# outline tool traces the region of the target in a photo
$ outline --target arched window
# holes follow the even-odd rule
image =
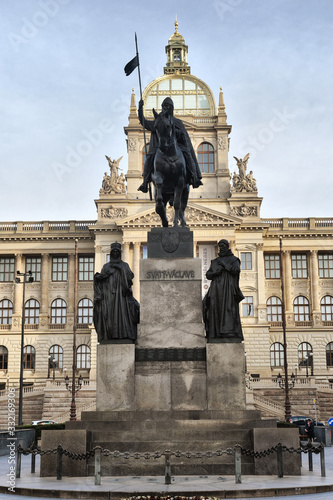
[[[78,307],[78,324],[91,324],[93,320],[93,304],[91,300],[87,298],[86,298],[79,300]]]
[[[0,324],[4,325],[8,325],[12,324],[13,303],[9,300],[8,299],[4,299],[0,301]]]
[[[284,365],[284,349],[282,344],[278,342],[271,344],[270,351],[271,368],[272,367],[283,367]]]
[[[303,296],[299,296],[295,298],[294,303],[294,316],[295,322],[308,321],[310,321],[309,308],[309,302],[307,298]]]
[[[24,347],[23,354],[23,368],[26,369],[34,370],[35,368],[35,349],[32,345],[28,345]]]
[[[299,345],[298,350],[298,356],[299,366],[302,367],[307,367],[312,366],[312,356],[313,358],[312,351],[312,345],[306,342],[304,342]]]
[[[34,299],[29,299],[25,304],[25,324],[37,324],[39,323],[39,319],[40,305],[38,301]]]
[[[89,346],[83,344],[77,347],[77,357],[76,362],[78,370],[79,369],[90,369],[90,350]]]
[[[67,311],[67,306],[66,302],[62,299],[57,298],[53,301],[51,305],[51,324],[64,324],[66,323]]]
[[[282,303],[280,298],[275,296],[273,296],[268,299],[266,304],[267,306],[267,321],[270,322],[282,322]]]
[[[49,368],[52,369],[62,369],[63,367],[63,349],[61,346],[57,345],[53,345],[49,350]]]
[[[333,367],[333,342],[331,342],[327,344],[326,349],[326,361],[327,367]]]
[[[321,300],[321,309],[322,321],[332,321],[333,319],[333,297],[329,295],[325,295]]]
[[[142,152],[142,170],[144,166],[146,160],[147,154],[149,151],[149,144],[150,143],[146,144],[147,145],[143,147]]]
[[[213,147],[210,143],[204,142],[199,145],[197,152],[198,160],[198,162],[201,172],[206,173],[213,173],[214,171],[214,149]]]
[[[7,370],[8,368],[8,351],[6,347],[1,345],[0,348],[0,370]]]

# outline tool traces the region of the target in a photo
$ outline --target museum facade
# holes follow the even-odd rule
[[[263,219],[260,214],[261,202],[253,172],[248,170],[249,155],[233,160],[230,168],[228,159],[231,127],[228,123],[223,93],[220,88],[217,107],[214,95],[205,82],[192,75],[187,60],[188,48],[175,22],[175,29],[166,46],[167,60],[163,75],[151,82],[143,92],[145,118],[153,120],[153,107],[159,112],[165,96],[173,99],[175,116],[181,119],[190,137],[202,174],[203,186],[191,190],[186,215],[187,224],[193,233],[194,255],[202,260],[202,292],[204,296],[209,286],[205,273],[217,252],[217,243],[222,238],[227,239],[233,252],[241,261],[240,287],[245,298],[239,305],[244,337],[247,371],[254,379],[273,378],[283,372],[284,358],[282,305],[285,304],[286,333],[289,371],[300,377],[312,377],[320,381],[333,382],[333,218]],[[128,154],[127,175],[119,174],[119,161],[106,157],[111,171],[103,176],[97,203],[97,221],[23,221],[0,222],[0,389],[5,389],[8,384],[18,386],[20,367],[22,324],[24,311],[24,385],[43,384],[47,380],[63,381],[66,374],[71,375],[73,362],[73,329],[76,335],[75,348],[76,373],[93,382],[96,378],[96,357],[97,337],[92,323],[93,305],[93,277],[107,261],[111,243],[116,241],[122,243],[122,259],[128,263],[134,273],[133,294],[140,302],[139,261],[147,257],[147,235],[151,228],[162,225],[148,194],[138,191],[149,140],[149,132],[145,138],[137,114],[137,97],[133,91],[129,101],[129,119],[125,130]],[[25,285],[18,273],[27,274]],[[283,302],[281,287],[282,277],[285,291]],[[168,216],[171,222],[173,209],[169,207]],[[231,169],[239,171],[231,176]]]

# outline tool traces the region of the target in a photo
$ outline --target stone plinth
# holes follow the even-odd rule
[[[134,390],[135,386],[134,382],[135,364],[135,348],[134,344],[101,344],[97,346],[97,382],[96,405],[96,410],[128,410],[133,409],[134,401]]]
[[[138,325],[138,332],[137,347],[142,348],[176,347],[184,347],[191,348],[204,347],[206,343],[204,328],[202,321],[201,286],[201,259],[182,258],[184,259],[141,259],[140,265],[141,302],[140,307],[140,325]]]
[[[91,433],[84,429],[72,429],[68,430],[42,430],[41,439],[41,450],[55,450],[60,444],[64,450],[65,449],[76,454],[86,453],[87,449],[87,444],[91,439]],[[86,460],[74,460],[64,455],[62,457],[62,472],[63,476],[68,476],[72,477],[79,476],[87,476],[87,467]],[[40,475],[43,477],[53,477],[57,475],[57,454],[53,453],[49,455],[47,454],[41,455],[41,460]]]
[[[255,428],[253,431],[253,437],[254,451],[258,452],[271,449],[274,446],[279,443],[289,448],[299,449],[299,429],[291,428]],[[265,457],[255,458],[255,475],[278,475],[277,458],[276,453],[271,453]],[[283,461],[284,473],[291,475],[301,475],[301,459],[300,454],[284,452],[283,455]]]
[[[224,410],[228,409],[232,412],[240,409],[242,410],[246,408],[245,368],[244,363],[244,345],[240,343],[207,344],[206,350],[207,352],[207,406],[209,410]]]

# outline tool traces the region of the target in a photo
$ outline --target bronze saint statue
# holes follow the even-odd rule
[[[229,244],[227,240],[223,239],[218,242],[219,248],[219,253],[217,258],[211,261],[210,267],[206,274],[207,279],[212,280],[210,287],[203,300],[203,312],[206,334],[208,342],[240,342],[244,340],[242,330],[239,312],[239,303],[244,297],[239,287],[240,261],[237,257],[235,257],[229,248]]]
[[[202,183],[201,180],[202,176],[200,170],[194,150],[188,134],[182,121],[174,117],[174,105],[172,99],[167,96],[162,103],[162,110],[160,115],[170,120],[175,130],[176,141],[184,156],[187,168],[190,175],[190,184],[195,188],[199,187]],[[148,190],[148,183],[151,182],[151,177],[154,167],[154,158],[159,145],[159,139],[158,139],[155,127],[155,120],[148,120],[144,118],[143,111],[144,102],[141,99],[139,103],[138,115],[141,125],[152,133],[149,144],[149,149],[143,171],[143,182],[138,189],[147,194]]]
[[[111,245],[110,261],[104,265],[100,273],[96,273],[94,277],[94,304],[93,319],[99,342],[104,343],[115,341],[121,343],[135,342],[137,336],[137,323],[139,323],[139,304],[133,296],[132,291],[132,281],[134,276],[128,264],[121,260],[121,245],[116,242]]]

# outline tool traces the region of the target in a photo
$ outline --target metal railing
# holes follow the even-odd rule
[[[155,460],[164,457],[164,468],[165,484],[171,484],[172,472],[172,467],[171,463],[172,457],[189,459],[196,458],[200,459],[205,458],[219,457],[225,454],[234,457],[234,464],[235,484],[242,484],[242,476],[241,471],[242,461],[241,457],[244,456],[260,459],[276,453],[278,476],[280,478],[284,477],[283,462],[283,453],[308,454],[309,460],[309,471],[313,471],[313,453],[320,454],[321,473],[321,477],[326,477],[325,458],[324,444],[315,445],[309,444],[296,448],[283,446],[280,442],[267,450],[257,451],[246,449],[237,444],[225,450],[208,451],[204,452],[196,451],[176,451],[166,450],[162,452],[125,452],[113,451],[97,446],[85,453],[75,453],[65,449],[59,444],[57,448],[43,451],[39,446],[33,445],[27,449],[23,449],[20,444],[17,449],[17,457],[16,478],[20,478],[21,472],[21,460],[22,454],[27,455],[31,454],[32,458],[31,467],[31,472],[35,473],[35,459],[36,455],[44,455],[57,454],[57,463],[56,470],[57,480],[62,480],[62,460],[63,456],[67,457],[74,460],[86,460],[94,456],[94,485],[101,485],[101,464],[103,456],[126,460],[135,459]]]

